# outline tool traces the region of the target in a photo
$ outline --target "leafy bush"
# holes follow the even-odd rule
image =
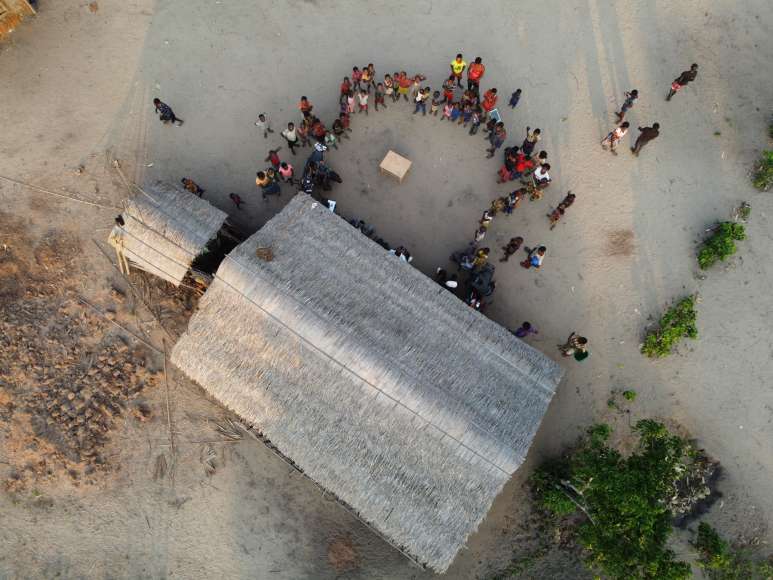
[[[636,398],[637,394],[635,391],[631,390],[624,390],[622,394],[624,398],[628,401],[634,401]]]
[[[698,335],[696,323],[697,315],[695,308],[696,296],[689,296],[681,299],[678,303],[667,310],[660,320],[658,329],[648,333],[642,346],[642,353],[651,358],[663,357],[671,354],[679,340],[685,337],[696,339]]]
[[[729,567],[731,563],[731,553],[729,544],[719,536],[715,529],[705,522],[700,522],[698,529],[697,539],[694,544],[700,555],[699,565],[703,568],[711,570],[717,570]]]
[[[719,260],[723,261],[728,257],[734,254],[737,249],[734,241],[745,239],[746,235],[744,225],[730,222],[724,222],[719,224],[715,231],[709,239],[704,242],[698,254],[698,262],[701,269],[707,269]]]
[[[663,424],[649,420],[637,422],[634,428],[639,437],[638,448],[628,458],[607,444],[611,430],[605,425],[594,426],[571,453],[561,460],[544,465],[532,479],[532,488],[540,505],[553,507],[557,504],[556,491],[568,498],[574,507],[572,512],[568,512],[569,504],[562,500],[558,511],[572,513],[582,512],[587,518],[578,525],[578,537],[587,554],[586,561],[590,567],[599,569],[609,577],[619,579],[681,580],[690,577],[690,565],[676,560],[673,552],[665,547],[672,528],[672,516],[667,502],[674,493],[675,484],[689,461],[687,442],[669,432]]]
[[[715,529],[705,522],[700,522],[697,537],[693,544],[699,554],[698,564],[705,572],[706,577],[712,580],[768,580],[773,579],[773,566],[767,561],[756,562],[749,558],[743,551],[733,549],[727,541],[721,538]]]
[[[762,152],[762,155],[759,161],[756,169],[752,176],[752,182],[754,187],[762,191],[767,191],[773,184],[773,151],[767,150]]]

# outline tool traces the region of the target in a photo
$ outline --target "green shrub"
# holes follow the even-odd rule
[[[625,399],[632,402],[636,399],[637,394],[635,391],[631,390],[624,390],[622,394]]]
[[[705,522],[700,522],[696,539],[693,543],[699,555],[697,565],[704,570],[705,576],[712,580],[773,580],[773,568],[769,561],[754,561],[746,551],[733,549],[727,541],[721,538],[717,531]]]
[[[685,337],[696,339],[698,335],[696,323],[697,315],[695,308],[696,296],[689,296],[681,299],[678,303],[667,310],[660,320],[658,329],[650,332],[646,337],[641,349],[643,354],[651,358],[657,358],[666,356],[672,353],[678,342]]]
[[[700,555],[699,564],[702,568],[712,570],[719,570],[727,568],[732,564],[731,552],[729,544],[721,538],[715,529],[705,522],[700,522],[698,529],[697,539],[694,544]]]
[[[759,161],[756,169],[752,176],[752,182],[755,188],[762,191],[767,191],[773,184],[773,151],[767,150],[762,152],[762,155]]]
[[[660,423],[645,419],[633,427],[639,438],[638,447],[628,458],[608,444],[611,429],[606,425],[597,425],[591,428],[575,449],[563,459],[542,466],[531,482],[535,496],[542,506],[555,500],[546,498],[546,492],[557,491],[571,500],[573,513],[584,514],[584,520],[577,524],[577,535],[586,552],[586,563],[614,579],[681,580],[690,577],[690,565],[676,560],[674,552],[665,547],[672,530],[672,515],[667,503],[673,495],[676,483],[689,462],[688,442],[672,434]],[[562,501],[560,508],[568,510],[569,504]]]
[[[734,254],[737,249],[735,243],[736,240],[742,240],[746,237],[744,225],[731,222],[720,223],[710,238],[704,242],[698,254],[698,262],[701,269],[707,269],[714,264],[717,260],[723,261],[728,257]]]

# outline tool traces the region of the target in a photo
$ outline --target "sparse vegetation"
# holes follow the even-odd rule
[[[661,318],[657,329],[648,333],[642,346],[642,353],[651,358],[660,358],[671,354],[680,340],[685,337],[697,340],[698,335],[697,324],[697,313],[695,309],[696,296],[688,296],[683,298],[675,305],[669,308]]]
[[[694,546],[699,553],[698,566],[702,568],[706,576],[712,580],[773,580],[773,564],[769,561],[756,562],[741,550],[733,549],[729,543],[721,537],[715,529],[705,522],[700,522]]]
[[[745,228],[742,224],[729,222],[723,222],[718,225],[711,237],[704,242],[698,254],[698,261],[700,268],[704,270],[709,268],[718,261],[723,261],[737,251],[735,241],[742,240],[746,238]]]
[[[766,191],[770,189],[773,184],[773,150],[764,150],[752,176],[752,182],[755,188],[762,191]]]
[[[577,526],[577,535],[587,554],[586,562],[590,567],[616,579],[657,579],[676,580],[690,577],[690,565],[676,560],[674,552],[665,546],[672,529],[673,512],[670,507],[684,473],[690,471],[693,460],[692,448],[687,441],[673,434],[663,424],[649,420],[636,422],[634,429],[639,438],[637,449],[627,458],[608,444],[611,429],[606,425],[593,425],[572,452],[560,460],[551,462],[539,468],[531,479],[531,485],[538,505],[554,517],[564,518],[572,513],[584,516]]]

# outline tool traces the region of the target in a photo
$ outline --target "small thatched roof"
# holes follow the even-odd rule
[[[117,225],[112,229],[108,241],[115,247],[121,250],[132,264],[177,286],[181,283],[194,259],[202,253],[209,241],[213,239],[227,218],[227,214],[209,203],[177,186],[159,182],[132,198],[125,200],[125,210],[122,215],[124,226]]]
[[[473,309],[408,264],[391,255],[339,217],[301,193],[284,210],[227,256],[172,354],[172,361],[226,406],[257,427],[284,455],[293,460],[308,476],[341,499],[394,544],[437,571],[444,571],[489,510],[491,503],[524,458],[563,373],[558,365]],[[258,247],[272,247],[273,261],[260,260],[255,254]]]

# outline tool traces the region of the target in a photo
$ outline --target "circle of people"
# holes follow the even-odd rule
[[[458,54],[450,63],[450,73],[439,91],[421,85],[427,78],[420,74],[410,76],[404,71],[384,75],[383,80],[378,80],[373,62],[362,68],[353,67],[351,74],[341,81],[339,93],[339,115],[328,129],[314,113],[314,105],[303,95],[297,105],[302,117],[298,125],[291,121],[280,133],[293,157],[299,148],[312,147],[312,152],[305,164],[300,178],[296,178],[294,165],[279,158],[281,147],[269,150],[265,161],[271,165],[256,174],[256,184],[267,202],[268,196],[281,194],[281,183],[296,184],[300,190],[312,195],[318,185],[328,192],[332,182],[341,182],[341,177],[324,162],[324,153],[331,147],[337,149],[341,139],[349,139],[351,115],[357,113],[368,115],[372,90],[374,109],[387,108],[387,100],[394,104],[401,100],[415,104],[413,114],[429,115],[469,128],[469,135],[476,135],[481,127],[488,145],[487,157],[492,158],[505,143],[508,134],[497,109],[499,96],[497,88],[490,88],[481,95],[479,87],[487,69],[479,56],[468,66],[462,54]],[[547,151],[534,152],[542,136],[541,129],[527,126],[521,146],[504,147],[503,162],[498,171],[498,184],[519,180],[520,186],[509,194],[495,199],[483,213],[470,245],[450,256],[461,272],[469,274],[465,303],[480,311],[495,290],[494,266],[489,264],[490,248],[479,246],[497,215],[510,215],[526,199],[537,202],[551,182]],[[523,247],[526,255],[520,265],[526,269],[540,269],[548,251],[544,245],[523,246],[524,239],[517,235],[502,247],[503,257],[498,261],[506,262]],[[624,118],[640,97],[637,89],[627,92],[617,117],[617,126],[602,139],[601,147],[617,156],[616,148],[631,126]],[[588,340],[573,332],[564,344],[558,345],[562,354],[581,360],[588,356]],[[554,229],[577,198],[570,190],[560,203],[547,214],[550,229]],[[637,157],[645,145],[659,136],[659,122],[642,128],[630,152]],[[698,64],[694,64],[673,81],[666,97],[667,101],[697,77]],[[444,268],[437,268],[435,280],[455,294],[460,283],[458,274],[449,275]],[[162,122],[183,125],[170,107],[158,99],[154,99],[154,104]],[[260,113],[255,123],[266,139],[274,132],[268,113]],[[512,333],[522,339],[537,332],[528,321]],[[182,178],[185,188],[200,196],[205,192],[189,178]],[[507,104],[512,110],[518,106],[522,93],[520,88],[511,93]],[[402,246],[392,253],[407,261],[411,260],[410,253]],[[239,210],[244,202],[238,194],[228,195]],[[463,85],[465,70],[467,74],[466,90]],[[334,203],[323,199],[332,210]]]

